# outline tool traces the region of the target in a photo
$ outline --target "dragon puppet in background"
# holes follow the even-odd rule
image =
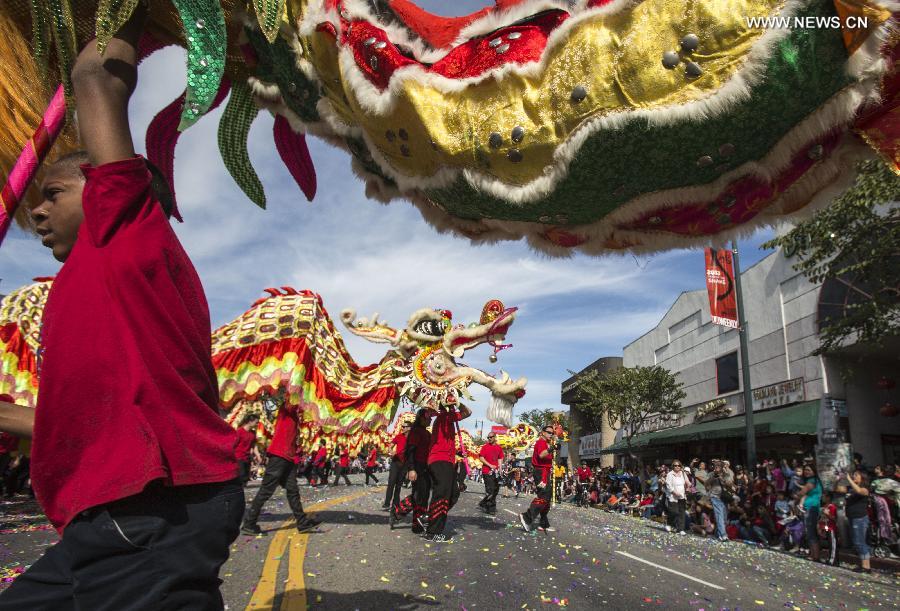
[[[470,15],[442,18],[407,0],[153,0],[141,56],[172,43],[187,48],[187,89],[152,121],[147,134],[147,155],[174,191],[174,151],[179,133],[228,98],[219,126],[219,145],[226,167],[252,202],[265,206],[265,192],[247,154],[247,136],[261,106],[275,115],[273,143],[308,200],[316,193],[316,175],[304,136],[311,133],[347,151],[371,198],[410,200],[429,223],[477,242],[526,239],[533,248],[552,255],[657,250],[720,242],[828,202],[854,180],[856,159],[879,154],[896,172],[900,167],[900,80],[895,0],[708,0],[688,3],[665,0],[502,0]],[[8,176],[0,222],[8,221],[71,106],[70,69],[80,47],[96,35],[101,50],[138,5],[137,0],[4,0],[0,6],[0,166]]]
[[[344,311],[341,317],[353,334],[391,346],[379,363],[361,367],[351,357],[317,293],[286,288],[265,290],[270,295],[255,302],[247,312],[212,333],[212,355],[220,390],[220,406],[235,427],[247,412],[262,415],[258,436],[263,440],[271,436],[275,412],[281,403],[300,411],[300,448],[307,450],[324,437],[330,445],[347,444],[354,453],[370,443],[386,454],[391,442],[387,430],[402,397],[414,405],[435,408],[456,406],[468,393],[467,388],[473,381],[491,390],[493,418],[510,421],[513,404],[525,393],[526,379],[512,380],[504,373],[500,379],[476,369],[459,364],[454,360],[470,349],[487,342],[496,352],[506,347],[502,342],[515,317],[515,308],[506,308],[497,299],[487,303],[478,324],[453,326],[449,311],[424,309],[415,313],[404,330],[396,330],[377,320],[357,320],[352,311]],[[0,303],[0,393],[10,394],[18,404],[34,407],[37,401],[40,318],[53,279],[42,278],[9,294]]]

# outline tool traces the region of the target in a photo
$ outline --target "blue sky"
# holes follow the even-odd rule
[[[601,356],[621,355],[622,347],[654,326],[680,292],[704,286],[703,249],[673,251],[651,256],[618,255],[551,259],[531,251],[523,242],[477,247],[463,239],[436,233],[410,204],[399,200],[387,206],[365,199],[363,183],[351,173],[349,155],[314,138],[308,140],[318,176],[316,201],[308,204],[279,160],[271,135],[273,119],[261,112],[250,134],[250,155],[268,194],[268,210],[261,211],[244,196],[227,173],[218,154],[216,134],[221,108],[183,134],[176,151],[176,188],[185,223],[174,225],[201,277],[209,299],[214,328],[243,312],[269,286],[290,286],[319,292],[333,316],[349,306],[365,317],[377,312],[392,325],[402,326],[415,309],[433,306],[453,310],[455,322],[475,322],[485,301],[494,298],[521,309],[507,339],[514,347],[501,353],[498,364],[488,363],[489,348],[482,347],[465,355],[465,363],[495,374],[502,368],[513,377],[528,377],[528,395],[516,406],[516,413],[533,408],[559,408],[560,382]],[[131,112],[135,142],[142,152],[145,129],[152,117],[184,89],[183,51],[169,48],[154,55],[142,65],[138,89],[132,101]],[[60,267],[36,238],[13,227],[0,251],[0,293],[6,293],[38,276],[54,274]],[[385,349],[345,333],[349,351],[361,365],[379,360]],[[744,270],[767,254],[758,247],[772,232],[762,231],[739,243]],[[488,394],[473,386],[475,418],[482,419],[489,402]],[[446,12],[467,13],[485,4],[474,0],[457,0]],[[422,5],[432,9],[440,3],[423,1]]]

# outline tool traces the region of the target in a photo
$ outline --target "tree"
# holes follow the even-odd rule
[[[555,425],[558,421],[564,430],[569,431],[569,417],[567,413],[556,412],[550,409],[532,409],[519,415],[519,420],[528,424],[540,432],[546,425]]]
[[[859,342],[880,344],[884,339],[900,334],[900,209],[896,203],[900,198],[900,178],[879,160],[861,162],[855,185],[810,219],[800,223],[789,232],[764,244],[764,248],[782,247],[787,255],[798,257],[794,268],[815,284],[831,279],[844,285],[845,289],[839,299],[830,299],[831,315],[820,319],[820,346],[815,353],[820,354],[848,344]]]
[[[664,418],[680,413],[681,401],[686,397],[681,382],[677,382],[671,372],[660,366],[623,368],[602,374],[596,371],[590,371],[582,375],[578,385],[577,397],[582,411],[597,418],[605,418],[611,428],[620,428],[631,456],[631,439],[649,420],[659,417]]]

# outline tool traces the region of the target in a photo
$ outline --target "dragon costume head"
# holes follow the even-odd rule
[[[492,405],[488,417],[499,422],[509,422],[513,404],[525,394],[526,378],[513,381],[504,371],[499,378],[455,361],[468,350],[485,343],[493,346],[495,353],[509,346],[501,344],[514,320],[517,308],[507,308],[497,300],[492,300],[485,305],[479,322],[468,326],[453,324],[451,311],[426,307],[413,313],[404,329],[394,329],[374,315],[371,319],[357,318],[354,309],[345,309],[340,316],[349,332],[373,342],[388,343],[403,357],[395,363],[396,381],[400,388],[400,395],[407,397],[415,404],[434,408],[457,405],[463,398],[472,399],[467,389],[474,382],[488,388],[492,395]]]

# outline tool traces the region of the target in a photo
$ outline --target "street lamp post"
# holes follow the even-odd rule
[[[735,288],[735,295],[737,304],[739,321],[739,336],[741,360],[743,400],[745,412],[745,430],[747,467],[748,472],[756,465],[756,444],[753,417],[752,390],[750,374],[748,325],[743,300],[738,248],[736,240],[732,242]]]

